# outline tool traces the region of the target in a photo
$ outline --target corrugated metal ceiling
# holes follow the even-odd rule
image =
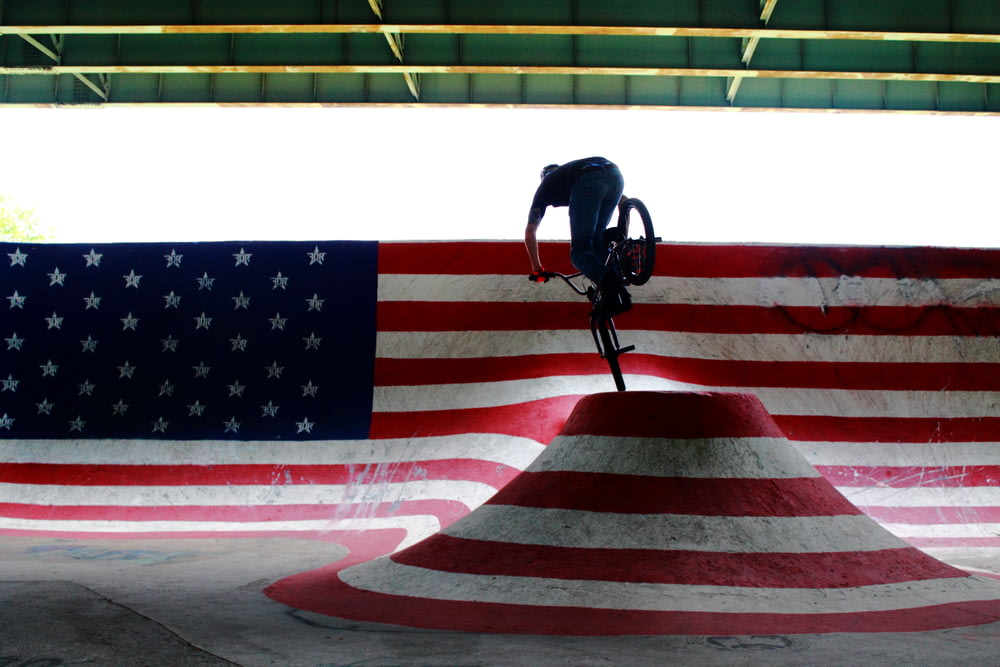
[[[741,108],[1000,113],[1000,0],[482,0],[241,0],[0,0],[0,105],[149,104],[402,104]]]

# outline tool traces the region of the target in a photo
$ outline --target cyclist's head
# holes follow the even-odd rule
[[[549,164],[542,168],[540,176],[543,180],[547,174],[556,169],[561,165],[558,164]]]

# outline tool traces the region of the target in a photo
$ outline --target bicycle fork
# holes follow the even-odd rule
[[[635,345],[629,345],[625,347],[620,346],[613,320],[609,318],[601,318],[591,317],[591,330],[599,355],[608,362],[611,371],[618,391],[625,391],[626,388],[618,359],[620,355],[635,349]]]

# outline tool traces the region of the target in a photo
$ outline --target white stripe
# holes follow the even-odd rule
[[[925,467],[930,472],[939,467],[986,466],[1000,465],[1000,442],[963,442],[934,443],[826,442],[792,441],[792,445],[814,466],[818,466]]]
[[[960,418],[994,417],[1000,414],[1000,392],[847,390],[798,388],[719,387],[726,392],[756,394],[770,414],[804,416]],[[434,384],[411,386],[380,386],[375,388],[373,410],[377,412],[412,412],[494,407],[575,394],[586,394],[615,390],[609,371],[606,375],[556,376],[484,383]],[[629,375],[626,384],[631,390],[690,390],[692,385],[646,376],[642,378]],[[697,387],[703,390],[713,387]]]
[[[1000,507],[1000,486],[985,487],[909,487],[903,488],[881,487],[859,487],[837,486],[836,488],[855,505],[861,508],[879,507]]]
[[[356,504],[394,503],[428,499],[460,502],[473,509],[495,494],[497,489],[484,483],[465,481],[423,481],[415,479],[400,483],[370,483],[346,485],[305,484],[181,486],[80,486],[0,483],[0,503],[64,506],[96,505],[141,507],[259,505],[330,504],[333,515],[337,505]]]
[[[355,519],[227,522],[223,521],[128,521],[86,520],[37,520],[0,517],[0,530],[75,532],[73,533],[108,533],[123,534],[146,533],[236,532],[261,532],[268,533],[288,531],[361,531],[400,528],[406,530],[407,535],[397,549],[402,549],[430,536],[440,530],[440,523],[436,517],[429,515],[409,515],[396,517]]]
[[[864,515],[851,515],[800,517],[713,516],[662,514],[630,514],[486,504],[443,531],[452,536],[475,540],[564,547],[676,550],[740,553],[802,553],[872,551],[907,547],[904,543]]]
[[[473,434],[405,439],[291,442],[257,441],[214,441],[126,440],[0,440],[0,460],[10,463],[34,463],[100,465],[350,465],[362,466],[417,461],[440,461],[472,458],[499,463],[523,470],[545,447],[528,438],[495,434]]]
[[[548,471],[569,471],[648,476],[698,478],[817,478],[820,474],[782,438],[702,438],[684,439],[669,437],[636,437],[578,435],[556,437],[528,470],[535,472]]]
[[[996,523],[927,524],[917,524],[889,523],[882,526],[903,539],[922,538],[997,538],[1000,534],[1000,524]]]
[[[903,363],[979,363],[1000,361],[1000,337],[786,334],[748,333],[735,334],[629,329],[626,315],[618,323],[621,344],[635,344],[638,353],[671,357],[735,361]],[[587,326],[586,313],[581,311],[580,328],[539,331],[455,331],[378,332],[375,355],[380,358],[462,359],[557,354],[597,354],[593,338]]]
[[[398,564],[387,557],[342,570],[339,578],[355,588],[378,593],[427,599],[563,607],[649,611],[669,611],[747,614],[751,613],[796,614],[876,612],[978,600],[1000,600],[1000,589],[995,582],[977,577],[948,578],[844,588],[761,588],[617,582],[494,575],[478,575],[442,572]]]
[[[638,303],[735,305],[796,307],[801,306],[833,307],[950,305],[973,308],[1000,305],[1000,279],[925,279],[863,278],[855,276],[820,278],[757,277],[739,278],[683,277],[656,275],[647,284],[632,290],[634,301]],[[492,302],[570,302],[584,299],[559,282],[536,285],[526,280],[526,275],[494,274],[459,275],[431,274],[380,274],[378,280],[378,301]]]

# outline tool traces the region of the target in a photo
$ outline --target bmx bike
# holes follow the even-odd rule
[[[656,237],[648,210],[641,200],[634,198],[624,198],[619,205],[618,224],[605,230],[605,240],[608,244],[608,254],[605,266],[607,271],[615,277],[619,286],[634,285],[643,285],[649,280],[655,265],[656,244],[660,239]],[[583,275],[579,272],[569,275],[556,272],[545,272],[539,275],[545,278],[560,278],[577,293],[588,297],[593,306],[590,316],[590,327],[599,355],[607,361],[618,391],[625,391],[626,387],[618,359],[620,355],[635,349],[635,345],[621,346],[612,317],[597,306],[612,295],[603,295],[601,285],[582,287],[573,281]],[[642,231],[638,238],[629,237],[631,211],[638,213]],[[629,303],[624,310],[631,308]]]

